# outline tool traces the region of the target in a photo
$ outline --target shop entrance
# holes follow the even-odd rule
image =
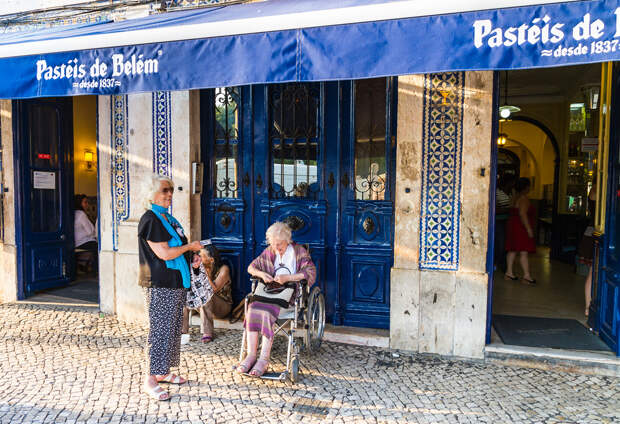
[[[492,291],[492,341],[528,346],[601,351],[611,351],[597,335],[589,330],[593,325],[587,314],[599,315],[597,308],[586,308],[586,280],[592,268],[594,241],[595,215],[600,208],[596,199],[600,192],[597,183],[600,167],[601,109],[607,107],[602,97],[601,64],[568,67],[504,72],[499,73],[499,107],[497,149],[497,179],[495,227],[494,272]],[[519,215],[519,194],[516,189],[529,185],[526,197],[530,209]],[[530,239],[536,251],[521,259],[520,250],[530,250],[514,241]],[[511,256],[505,246],[518,252]],[[525,219],[529,222],[529,230],[523,223]]]
[[[394,134],[394,80],[382,78],[354,82],[269,85],[223,88],[202,91],[202,148],[207,169],[203,194],[203,235],[213,239],[233,268],[235,301],[239,301],[249,290],[247,266],[265,247],[265,231],[274,221],[284,221],[292,228],[294,241],[308,245],[318,270],[317,280],[326,297],[327,316],[336,324],[383,328],[389,327],[389,275],[393,259],[393,200],[395,139]]]
[[[16,120],[14,143],[16,179],[16,236],[18,251],[18,297],[22,299],[34,296],[47,301],[67,299],[98,304],[98,262],[97,233],[95,223],[97,217],[96,122],[96,97],[79,98],[48,98],[16,101],[14,108]],[[89,226],[89,236],[84,235],[84,226]],[[86,246],[82,242],[87,240],[95,240]],[[80,246],[76,246],[76,235],[80,240]],[[79,225],[81,217],[84,225]]]

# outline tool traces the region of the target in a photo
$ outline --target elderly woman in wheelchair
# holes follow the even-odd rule
[[[316,268],[307,250],[301,245],[292,242],[290,227],[283,222],[276,222],[267,229],[266,236],[268,247],[248,266],[248,273],[254,277],[252,292],[246,299],[244,334],[239,364],[235,370],[239,373],[248,374],[255,377],[262,377],[269,365],[270,355],[275,332],[284,331],[289,338],[289,348],[287,356],[287,371],[281,375],[286,375],[292,362],[296,366],[295,377],[299,366],[297,356],[298,349],[294,341],[294,330],[298,327],[308,328],[298,323],[300,315],[306,321],[308,302],[312,299],[314,316],[320,323],[319,345],[324,326],[324,298],[316,286],[310,293],[310,289],[316,278]],[[263,334],[260,355],[257,359],[259,333]],[[277,319],[285,320],[285,324],[277,325]],[[289,332],[284,326],[290,322]],[[307,345],[310,337],[304,337]],[[315,325],[314,339],[317,338]]]

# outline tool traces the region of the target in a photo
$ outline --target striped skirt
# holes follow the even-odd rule
[[[260,302],[256,301],[251,303],[248,307],[245,317],[244,325],[247,331],[252,332],[260,332],[268,339],[272,339],[274,335],[274,326],[280,311],[280,307],[275,305]]]

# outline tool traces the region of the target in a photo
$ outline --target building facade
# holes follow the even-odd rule
[[[398,65],[391,73],[365,74],[355,78],[317,76],[300,81],[240,81],[244,79],[192,80],[185,89],[172,87],[153,91],[147,83],[112,94],[74,82],[72,91],[85,88],[81,97],[67,91],[65,103],[26,92],[0,102],[4,223],[1,264],[5,277],[0,284],[0,301],[20,300],[42,289],[65,284],[71,279],[70,195],[84,190],[97,199],[99,240],[99,302],[102,312],[116,314],[121,320],[145,322],[142,290],[137,284],[138,262],[137,224],[144,210],[145,189],[142,184],[154,172],[169,176],[175,181],[173,212],[193,239],[211,238],[233,269],[235,301],[239,301],[249,288],[245,267],[265,247],[264,232],[273,221],[284,220],[294,229],[294,240],[308,244],[319,269],[319,284],[326,296],[328,320],[337,325],[389,328],[391,348],[481,359],[490,331],[490,312],[497,127],[498,65],[492,68],[475,65],[465,71],[447,66],[440,72],[400,73]],[[136,56],[110,61],[113,71],[146,79],[149,68],[153,75],[165,64]],[[473,27],[476,44],[498,42],[501,32],[486,20]],[[53,65],[38,60],[36,80],[56,84]],[[147,15],[162,6],[159,2],[134,12]],[[123,8],[104,12],[132,17],[132,8]],[[84,72],[105,72],[98,62],[89,64]],[[551,11],[525,8],[524,16]],[[52,187],[45,187],[45,175],[53,175]],[[45,137],[44,129],[55,131],[56,138]],[[95,181],[96,188],[83,186],[86,180]],[[201,6],[188,2],[169,6]],[[271,65],[285,67],[277,58]],[[593,22],[587,31],[598,31]]]

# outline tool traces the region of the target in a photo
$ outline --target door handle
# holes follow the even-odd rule
[[[66,238],[66,237],[63,233],[60,237],[60,239],[64,241]]]
[[[342,176],[341,181],[342,184],[346,189],[349,185],[349,178],[347,173],[346,173]]]

